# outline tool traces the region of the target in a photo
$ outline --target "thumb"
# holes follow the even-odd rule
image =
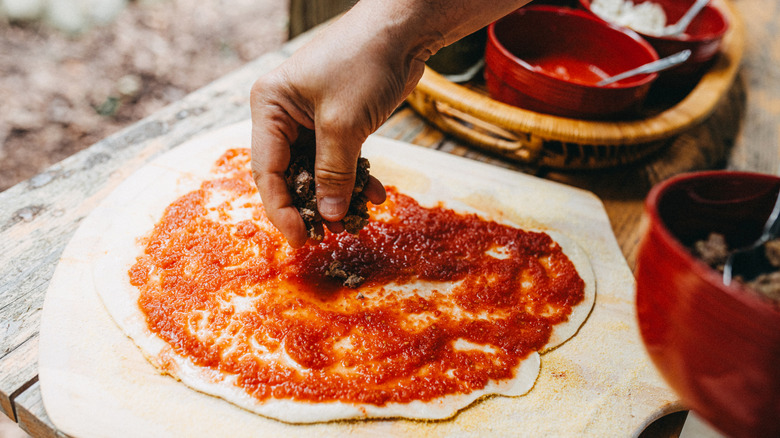
[[[315,164],[315,177],[317,204],[320,214],[325,221],[332,222],[337,222],[343,219],[347,212],[355,183],[357,162],[364,138],[353,138],[347,139],[348,135],[340,136],[324,130],[317,129]]]

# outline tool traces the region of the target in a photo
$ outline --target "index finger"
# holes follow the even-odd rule
[[[293,121],[288,118],[286,122],[281,108],[265,104],[261,108],[253,104],[252,109],[252,158],[251,162],[253,178],[258,188],[267,216],[271,222],[284,236],[290,245],[297,248],[304,245],[308,237],[303,220],[293,204],[293,200],[286,183],[285,175],[290,159],[290,146],[295,137],[296,130],[293,126]]]

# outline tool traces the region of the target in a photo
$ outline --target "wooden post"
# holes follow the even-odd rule
[[[292,38],[314,27],[347,10],[357,2],[357,0],[290,0],[290,14],[289,37]]]

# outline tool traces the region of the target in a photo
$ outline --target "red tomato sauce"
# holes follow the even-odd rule
[[[560,55],[558,56],[546,56],[542,58],[530,60],[528,62],[547,73],[560,79],[587,85],[594,85],[610,75],[591,63],[578,59],[573,56]]]
[[[357,235],[328,233],[322,242],[293,251],[265,217],[248,169],[249,151],[231,150],[216,163],[217,177],[171,204],[151,234],[144,241],[144,252],[129,271],[130,282],[142,291],[138,301],[150,329],[195,364],[237,376],[237,384],[260,401],[274,398],[307,401],[338,401],[379,405],[424,400],[482,389],[489,382],[510,379],[521,360],[546,345],[554,325],[567,320],[573,306],[584,299],[584,283],[559,246],[545,233],[525,231],[440,207],[427,208],[390,187],[387,202],[371,208],[372,221]],[[325,274],[332,261],[340,261],[348,271],[366,278],[358,289],[347,288]],[[232,206],[251,211],[251,219],[234,220]],[[230,194],[229,199],[215,206],[215,192]],[[459,340],[485,348],[459,348],[454,344]]]

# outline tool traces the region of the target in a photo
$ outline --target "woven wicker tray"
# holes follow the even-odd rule
[[[422,79],[407,100],[414,109],[435,126],[467,142],[474,147],[523,163],[562,169],[587,169],[610,167],[632,162],[644,157],[665,145],[670,138],[707,119],[732,85],[740,63],[744,46],[744,25],[738,12],[729,0],[720,0],[715,3],[723,10],[731,25],[721,44],[721,52],[699,81],[687,94],[667,107],[648,109],[648,114],[634,120],[620,121],[590,121],[552,116],[518,108],[491,99],[479,84],[457,85],[427,67]]]

